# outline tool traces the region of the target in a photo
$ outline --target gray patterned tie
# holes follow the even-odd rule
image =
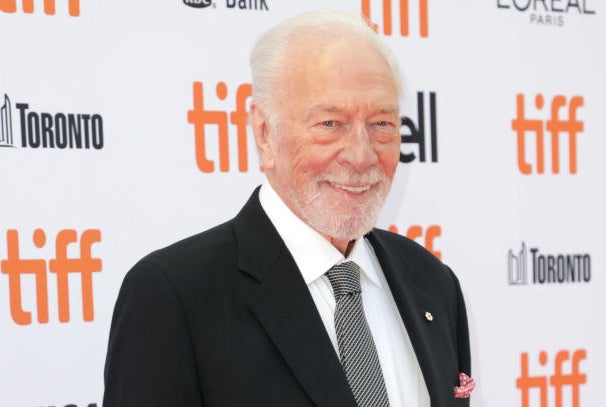
[[[388,407],[389,403],[383,377],[374,342],[364,314],[361,295],[360,278],[360,270],[357,264],[351,261],[338,264],[332,267],[326,274],[332,286],[336,302],[335,319],[335,325],[341,362],[347,379],[359,407]]]

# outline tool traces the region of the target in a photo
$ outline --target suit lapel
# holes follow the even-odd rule
[[[255,278],[258,282],[258,288],[249,301],[250,308],[308,396],[319,406],[351,406],[355,403],[338,358],[331,343],[308,289],[294,261],[277,232],[265,214],[259,203],[257,190],[236,218],[235,228],[238,241],[239,265],[241,271]]]
[[[444,371],[439,354],[444,351],[444,347],[439,330],[439,324],[429,321],[426,316],[426,312],[439,316],[443,310],[438,301],[418,288],[415,284],[413,267],[401,253],[397,254],[393,248],[388,249],[383,238],[373,231],[367,236],[374,249],[396,303],[417,357],[433,406],[449,405],[452,399],[451,390],[442,373]]]

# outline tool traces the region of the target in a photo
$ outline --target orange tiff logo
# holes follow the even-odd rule
[[[528,353],[525,352],[521,354],[521,373],[516,382],[516,386],[521,392],[522,403],[521,407],[530,407],[530,389],[537,389],[539,394],[540,407],[548,407],[548,386],[552,387],[554,391],[555,407],[564,407],[564,388],[568,386],[570,391],[565,393],[570,395],[572,403],[565,406],[580,407],[580,386],[586,382],[587,378],[586,374],[580,372],[580,362],[586,358],[587,353],[584,349],[574,350],[571,356],[569,351],[565,350],[558,351],[555,357],[553,374],[529,376],[529,368]],[[546,366],[548,362],[548,356],[546,351],[540,351],[538,358],[540,366]],[[565,374],[564,367],[565,363],[570,366]]]
[[[0,0],[0,11],[7,13],[15,13],[17,10],[17,0]],[[70,16],[76,17],[80,15],[80,5],[79,0],[68,0],[68,11]],[[44,0],[44,13],[48,15],[55,15],[56,11],[55,0]],[[22,0],[22,11],[29,14],[34,13],[34,0]]]
[[[20,249],[19,234],[17,230],[8,230],[6,234],[7,250],[6,259],[0,262],[1,273],[8,276],[10,311],[13,321],[20,325],[28,325],[32,323],[31,312],[23,310],[22,293],[22,276],[33,273],[36,290],[37,322],[46,324],[49,320],[49,309],[47,275],[47,270],[56,276],[58,307],[58,317],[60,322],[68,322],[70,318],[70,304],[68,278],[70,274],[80,274],[81,279],[83,316],[84,321],[90,321],[94,320],[92,273],[102,271],[102,259],[92,257],[92,245],[101,241],[101,232],[96,229],[85,230],[78,238],[77,230],[65,229],[58,232],[55,241],[55,257],[47,262],[44,258],[28,259],[21,258]],[[32,239],[35,247],[40,249],[46,246],[47,236],[43,229],[35,229]],[[72,253],[79,250],[79,256],[71,257],[68,253]],[[79,241],[79,245],[75,247],[69,246]]]
[[[229,122],[236,127],[238,162],[238,171],[243,172],[248,172],[248,157],[247,134],[248,115],[247,100],[252,96],[252,85],[247,83],[239,85],[236,91],[235,102],[235,110],[230,112],[222,110],[207,110],[205,107],[204,86],[202,82],[193,82],[193,109],[188,111],[188,122],[194,125],[196,161],[198,167],[202,172],[211,173],[215,171],[215,161],[209,158],[207,150],[207,126],[216,126],[218,136],[219,170],[227,173],[230,169],[229,138]],[[228,97],[228,86],[223,82],[217,82],[215,89],[215,96],[222,101]]]
[[[409,0],[399,0],[400,18],[400,35],[406,37],[409,35],[409,23],[410,19],[409,12]],[[382,0],[383,22],[383,33],[386,35],[392,35],[392,0]],[[419,29],[421,37],[428,37],[428,0],[419,0],[419,17],[420,25]],[[374,30],[378,33],[378,24],[374,23],[371,18],[371,0],[362,0],[362,13]]]
[[[434,242],[436,238],[441,236],[442,231],[440,225],[429,225],[425,231],[421,225],[411,225],[407,230],[405,236],[410,239],[414,240],[422,238],[422,242],[418,242],[423,244],[426,249],[439,259],[442,260],[442,255],[441,251],[436,250],[434,246]],[[394,233],[399,233],[399,229],[396,225],[392,225],[387,229]]]
[[[525,98],[523,94],[517,94],[517,116],[511,122],[511,126],[517,135],[517,157],[518,167],[521,173],[527,175],[533,173],[533,166],[526,158],[527,138],[527,133],[534,133],[535,139],[536,160],[535,169],[539,175],[545,172],[545,129],[551,134],[551,172],[557,175],[560,171],[560,134],[565,132],[568,136],[568,151],[569,171],[572,175],[577,173],[577,134],[584,130],[584,123],[577,119],[577,110],[585,104],[582,96],[573,96],[568,102],[566,97],[562,95],[555,95],[551,101],[550,118],[546,120],[525,117]],[[541,111],[546,103],[542,94],[537,94],[534,103],[537,110]],[[567,118],[563,119],[560,115],[561,109],[568,107]]]

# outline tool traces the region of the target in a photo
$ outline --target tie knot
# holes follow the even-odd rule
[[[337,298],[347,294],[359,293],[361,292],[360,281],[360,268],[355,262],[349,261],[334,265],[326,274],[332,286],[335,298]]]

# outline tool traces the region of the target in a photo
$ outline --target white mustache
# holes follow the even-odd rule
[[[372,185],[384,180],[386,176],[383,170],[379,167],[375,167],[363,173],[352,171],[343,170],[331,172],[323,173],[315,177],[315,181],[326,181],[334,184],[354,186]]]

